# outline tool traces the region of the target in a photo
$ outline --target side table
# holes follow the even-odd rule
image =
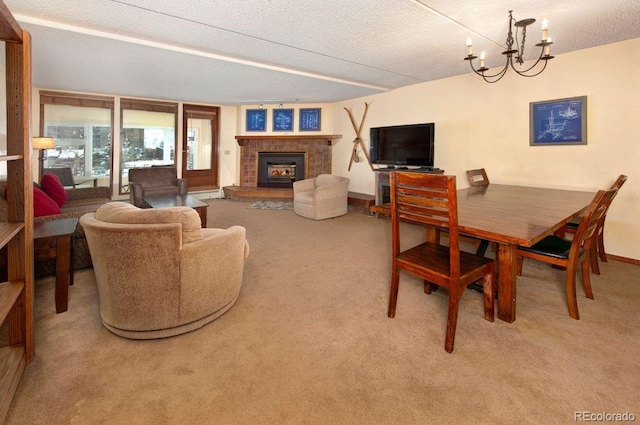
[[[34,262],[55,259],[56,261],[56,278],[55,295],[56,313],[66,312],[68,308],[68,290],[70,285],[73,285],[73,235],[78,223],[78,218],[68,218],[52,221],[34,223]]]

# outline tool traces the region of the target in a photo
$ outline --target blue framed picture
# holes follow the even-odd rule
[[[294,109],[273,109],[273,131],[293,131],[293,117]]]
[[[321,108],[300,108],[300,131],[320,131],[321,127]]]
[[[530,103],[530,146],[565,145],[587,145],[587,96],[577,97]]]
[[[246,109],[246,131],[266,131],[266,118],[267,110],[263,109]]]

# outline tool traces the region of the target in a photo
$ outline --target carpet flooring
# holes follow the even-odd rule
[[[335,219],[316,221],[299,217],[290,210],[253,210],[244,202],[212,200],[208,209],[209,227],[245,226],[251,252],[246,262],[242,290],[236,305],[220,318],[196,331],[168,339],[136,341],[115,336],[101,325],[93,269],[76,271],[75,284],[70,289],[69,311],[55,314],[53,276],[37,280],[35,291],[35,359],[27,367],[7,417],[6,424],[522,424],[574,424],[576,412],[640,414],[640,329],[638,322],[640,267],[611,260],[601,265],[601,276],[591,276],[595,300],[586,299],[579,277],[577,290],[581,321],[570,319],[565,301],[564,272],[527,260],[517,283],[517,320],[510,324],[497,319],[492,324],[483,319],[482,294],[466,290],[461,301],[454,353],[444,352],[447,291],[424,294],[421,280],[402,274],[395,319],[386,317],[390,274],[390,221],[354,211]],[[424,231],[416,226],[402,225],[410,243],[421,240]]]

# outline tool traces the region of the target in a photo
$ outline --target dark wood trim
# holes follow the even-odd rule
[[[91,107],[109,109],[113,109],[115,101],[114,97],[93,95],[66,92],[44,91],[40,91],[40,104],[49,104],[75,106],[82,107]]]
[[[112,142],[114,137],[115,97],[92,95],[79,93],[48,91],[42,90],[40,93],[40,108],[39,135],[44,137],[45,109],[45,105],[62,105],[78,107],[86,107],[106,109],[110,109],[110,127]],[[113,160],[114,150],[114,144],[111,142],[110,151],[110,164],[109,187],[112,191],[113,186],[115,165]]]
[[[234,136],[240,146],[244,146],[246,141],[257,140],[275,140],[273,139],[282,140],[305,139],[326,139],[329,146],[331,146],[333,139],[339,139],[343,137],[342,135],[283,135],[273,134],[271,135],[251,136],[244,135],[240,135]]]
[[[220,150],[219,133],[220,107],[212,106],[188,104],[183,104],[182,113],[183,130],[182,139],[182,177],[188,180],[190,189],[198,187],[218,187],[219,183],[219,158]],[[195,118],[212,120],[212,141],[211,166],[209,170],[186,170],[186,160],[187,133],[189,113]]]
[[[180,139],[178,132],[178,104],[173,102],[152,101],[140,99],[121,98],[120,103],[120,134],[123,135],[123,112],[125,109],[146,111],[151,112],[155,112],[170,113],[174,114],[174,166],[177,167],[177,153],[179,152],[178,145]],[[120,145],[120,158],[118,170],[119,179],[118,192],[119,195],[128,194],[122,191],[123,186],[122,181],[122,174],[124,162],[122,156],[122,138],[121,136]]]
[[[367,213],[371,207],[375,205],[375,196],[371,195],[353,192],[349,191],[348,194],[348,204],[354,207],[366,209]]]
[[[0,20],[0,39],[6,42],[10,42],[23,43],[23,31],[18,22],[4,3],[0,1],[0,14],[2,18]]]
[[[139,110],[153,112],[159,112],[172,113],[177,114],[178,110],[178,104],[171,102],[151,101],[139,99],[122,98],[120,101],[120,106],[121,110],[126,109]]]
[[[635,265],[640,266],[640,260],[636,259],[609,254],[607,254],[607,258],[613,260],[626,263]]]

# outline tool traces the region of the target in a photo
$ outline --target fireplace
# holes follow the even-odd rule
[[[332,139],[342,138],[340,135],[265,135],[260,136],[248,135],[244,136],[235,136],[241,149],[240,160],[240,181],[238,187],[247,188],[266,187],[258,183],[258,157],[267,153],[282,154],[296,154],[305,158],[302,165],[296,162],[296,180],[316,177],[321,174],[331,173],[332,165]],[[269,162],[291,163],[294,159],[273,161],[270,158]],[[260,180],[266,183],[266,170]],[[292,181],[287,181],[288,188],[292,188]],[[274,186],[265,186],[270,189]]]
[[[258,152],[257,177],[258,175],[257,187],[288,188],[294,187],[292,182],[305,179],[306,154],[303,152]]]

